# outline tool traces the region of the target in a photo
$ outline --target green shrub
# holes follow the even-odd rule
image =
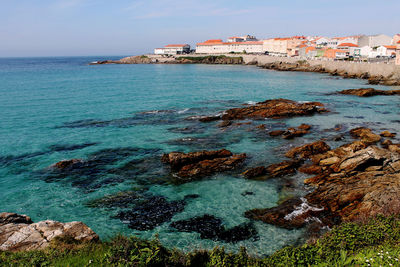
[[[312,244],[307,244],[297,247],[292,246],[286,247],[263,259],[249,256],[245,248],[241,248],[238,253],[229,253],[222,247],[217,247],[210,251],[203,250],[186,253],[176,249],[168,249],[161,245],[158,239],[148,241],[133,237],[118,236],[107,242],[80,243],[70,238],[61,238],[53,241],[47,249],[39,251],[21,252],[0,252],[0,266],[227,266],[352,266],[356,265],[365,266],[369,264],[386,266],[390,265],[399,266],[400,244],[400,217],[386,217],[379,216],[364,223],[345,223],[336,227]]]

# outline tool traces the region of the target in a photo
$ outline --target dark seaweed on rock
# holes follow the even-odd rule
[[[101,198],[89,201],[90,202],[85,203],[85,206],[93,208],[127,208],[132,207],[138,203],[143,197],[143,192],[139,191],[122,191],[124,192],[119,192],[115,194],[109,195],[107,195]]]
[[[78,159],[67,160],[61,161],[48,168],[37,173],[41,178],[47,182],[54,182],[64,180],[71,181],[72,186],[90,190],[97,189],[105,185],[114,185],[122,182],[128,179],[133,179],[136,178],[128,175],[123,175],[113,172],[112,166],[119,162],[124,161],[134,156],[139,157],[152,156],[160,151],[159,149],[149,149],[130,147],[126,147],[124,148],[118,148],[104,149],[90,154],[86,160]]]
[[[186,203],[185,200],[175,201],[168,202],[165,197],[159,196],[154,196],[144,201],[139,205],[132,209],[128,211],[123,211],[118,213],[115,217],[120,219],[122,221],[127,223],[129,228],[142,231],[151,230],[160,225],[171,220],[174,215],[183,211]]]
[[[125,128],[134,126],[139,125],[151,125],[170,124],[174,124],[179,122],[179,116],[177,114],[163,113],[154,114],[148,113],[140,113],[130,117],[128,117],[109,120],[98,120],[94,119],[80,120],[71,122],[67,122],[54,128],[80,128],[103,127],[112,127]]]
[[[97,143],[82,143],[84,144],[66,145],[53,145],[49,146],[47,150],[28,153],[26,153],[18,155],[10,155],[0,156],[0,165],[5,166],[7,166],[13,164],[20,164],[21,162],[29,160],[36,157],[45,155],[49,154],[53,152],[57,152],[70,151],[82,149],[91,146],[99,144]]]
[[[108,173],[120,176],[129,179],[134,177],[137,184],[145,185],[154,184],[160,184],[165,183],[169,181],[169,175],[168,171],[164,168],[158,157],[153,155],[154,156],[149,156],[139,159],[134,159],[125,163],[121,166],[110,169]]]
[[[99,144],[97,143],[85,143],[81,144],[72,145],[64,144],[57,144],[49,146],[48,148],[52,151],[56,152],[69,151],[79,150],[88,147],[93,146]]]
[[[182,220],[171,223],[171,227],[183,232],[199,232],[201,239],[208,239],[234,243],[240,241],[247,240],[253,238],[253,240],[257,239],[257,232],[253,224],[249,223],[242,224],[229,229],[227,229],[223,226],[223,222],[221,219],[211,215],[206,214],[200,217],[196,217],[186,220]]]

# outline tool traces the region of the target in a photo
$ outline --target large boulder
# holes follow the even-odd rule
[[[306,144],[302,146],[293,148],[286,153],[285,156],[289,158],[294,158],[298,157],[302,159],[305,159],[311,157],[311,156],[323,153],[329,151],[330,149],[329,145],[322,141],[319,141],[307,144]]]
[[[51,241],[57,237],[70,237],[78,241],[97,241],[99,238],[97,234],[82,222],[73,222],[65,223],[49,220],[33,223],[28,216],[15,214],[16,213],[0,213],[0,250],[7,251],[23,251],[47,248]]]
[[[373,144],[378,142],[381,140],[381,136],[373,133],[371,129],[363,127],[359,127],[351,130],[350,129],[350,134],[353,138],[357,138],[362,140],[361,141],[367,144]]]

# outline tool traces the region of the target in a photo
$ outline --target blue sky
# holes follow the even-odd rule
[[[333,36],[359,34],[371,34],[382,33],[390,35],[400,32],[400,0],[373,1],[369,0],[329,0],[211,0],[113,0],[0,0],[1,13],[0,20],[0,57],[15,56],[62,56],[85,55],[130,55],[151,52],[154,47],[159,47],[169,43],[188,43],[193,45],[206,39],[225,38],[235,35],[253,34],[260,38],[296,35],[300,34]]]

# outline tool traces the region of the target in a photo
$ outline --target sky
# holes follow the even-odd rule
[[[334,0],[187,0],[183,1],[171,0],[0,0],[0,57],[51,56],[134,55],[152,52],[154,48],[163,46],[167,44],[188,43],[193,46],[197,43],[209,39],[225,39],[231,36],[254,35],[259,38],[280,37],[296,35],[329,36],[341,36],[359,34],[374,34],[383,33],[389,35],[400,33],[400,0]]]

